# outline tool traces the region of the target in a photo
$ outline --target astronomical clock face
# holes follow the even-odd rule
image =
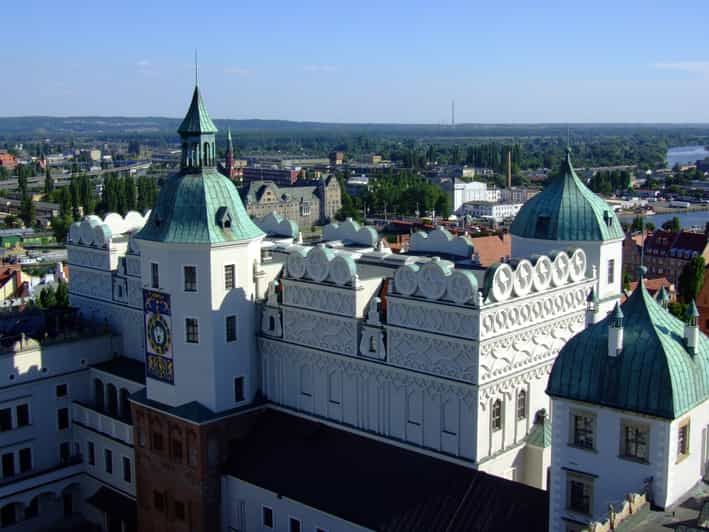
[[[146,340],[146,375],[151,378],[172,384],[174,383],[174,367],[172,349],[171,320],[170,295],[148,290],[144,290],[144,299],[145,332]]]
[[[158,314],[156,315],[152,315],[148,320],[148,332],[147,337],[152,351],[157,354],[164,355],[169,349],[171,342],[169,326],[165,318]]]

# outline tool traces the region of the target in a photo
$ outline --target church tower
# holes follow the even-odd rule
[[[147,399],[173,407],[195,402],[214,412],[232,409],[252,400],[257,388],[257,350],[253,334],[255,314],[253,273],[255,264],[260,263],[260,242],[264,235],[249,218],[233,183],[217,171],[215,159],[215,136],[217,129],[208,114],[197,85],[188,111],[178,130],[182,145],[181,170],[167,180],[145,226],[136,237],[141,251],[145,311]]]

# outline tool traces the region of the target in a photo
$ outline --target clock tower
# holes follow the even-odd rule
[[[145,226],[136,236],[141,252],[146,338],[145,352],[146,362],[147,399],[175,408],[194,402],[215,413],[248,404],[253,398],[258,386],[257,349],[253,332],[255,315],[253,270],[260,262],[260,242],[264,235],[249,218],[233,183],[217,171],[215,159],[215,136],[217,129],[208,114],[199,90],[196,85],[189,109],[178,130],[181,140],[181,170],[167,179]]]

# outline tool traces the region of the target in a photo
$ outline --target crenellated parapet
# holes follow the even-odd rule
[[[421,231],[415,233],[411,238],[409,245],[409,251],[415,253],[428,253],[446,255],[450,255],[465,258],[470,258],[474,252],[474,248],[473,244],[469,238],[465,236],[455,236],[443,227],[439,226],[430,232],[426,233]]]
[[[130,211],[124,217],[116,213],[108,213],[103,220],[97,215],[86,216],[82,221],[73,223],[70,227],[67,243],[73,245],[102,249],[109,248],[113,238],[121,236],[129,238],[143,227],[150,213],[149,212],[144,216],[135,211]],[[134,244],[131,251],[138,253]]]
[[[367,226],[361,226],[355,221],[348,217],[345,222],[337,223],[332,223],[324,227],[323,234],[323,240],[328,242],[333,241],[340,241],[349,245],[368,247],[375,247],[378,239],[378,233],[373,227]]]
[[[352,256],[344,254],[339,254],[323,245],[319,245],[315,247],[309,248],[294,246],[289,253],[286,263],[286,273],[288,278],[309,280],[319,283],[330,283],[342,287],[347,286],[356,287],[357,275],[357,264]]]

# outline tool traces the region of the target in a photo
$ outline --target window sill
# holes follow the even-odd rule
[[[675,462],[675,464],[678,464],[682,462],[690,456],[690,455],[688,452],[687,454],[681,455],[678,456]]]
[[[649,460],[647,459],[643,459],[631,456],[622,455],[618,455],[619,459],[631,462],[642,465],[649,465]]]
[[[598,454],[598,450],[592,447],[586,447],[582,446],[572,443],[568,443],[567,445],[572,448],[592,453]]]

